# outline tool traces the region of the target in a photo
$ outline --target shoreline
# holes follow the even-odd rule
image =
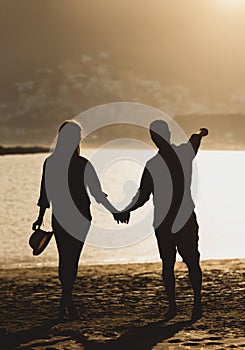
[[[87,263],[83,263],[82,258],[79,264],[79,268],[83,267],[88,268],[105,266],[109,267],[110,266],[117,268],[118,266],[133,265],[141,265],[139,266],[146,265],[161,265],[161,261],[144,261],[126,262],[128,261],[122,262],[115,262],[93,263],[95,264]],[[32,265],[20,266],[17,264],[11,264],[9,267],[0,265],[0,273],[5,270],[9,271],[13,270],[38,269],[55,269],[58,265],[58,261],[52,265],[42,265],[38,263],[36,264],[38,265]],[[220,263],[221,261],[225,263],[232,262],[236,262],[240,261],[245,263],[245,257],[238,257],[234,258],[212,258],[204,259],[200,260],[200,264],[211,264]],[[175,265],[176,264],[179,265],[184,263],[181,261],[176,261]]]
[[[29,146],[8,146],[0,145],[0,156],[9,155],[18,155],[31,154],[46,153],[50,153],[51,147],[52,146],[35,146],[37,145]],[[215,147],[202,147],[202,150],[207,151],[242,151],[240,152],[245,151],[245,147],[230,145],[219,145]],[[95,149],[105,146],[108,141],[103,142],[105,143],[91,143],[83,144],[83,148],[86,149]],[[146,140],[141,141],[147,143],[148,147],[138,146],[139,147],[134,146],[133,148],[138,149],[144,149],[149,150],[149,147],[152,148],[153,150],[153,146]],[[117,145],[118,150],[119,149],[124,149],[131,148],[124,143],[121,145]]]

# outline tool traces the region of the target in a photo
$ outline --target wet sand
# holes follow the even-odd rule
[[[144,264],[91,266],[80,266],[79,273],[74,292],[74,300],[83,313],[83,321],[69,321],[60,323],[56,321],[60,294],[56,268],[34,268],[1,270],[0,275],[1,307],[0,320],[0,349],[84,349],[88,350],[137,349],[147,350],[170,349],[222,349],[245,348],[245,303],[244,299],[245,283],[244,277],[245,265],[245,259],[202,261],[203,274],[203,317],[195,323],[190,322],[193,300],[192,292],[189,285],[187,271],[184,263],[176,263],[176,283],[177,301],[180,311],[174,319],[167,322],[162,322],[167,306],[166,297],[161,278],[161,267],[160,263]]]

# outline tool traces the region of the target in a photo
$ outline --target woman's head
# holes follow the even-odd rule
[[[59,126],[55,151],[59,151],[64,153],[67,154],[72,154],[78,149],[82,136],[82,128],[80,124],[76,121],[72,120],[66,120]]]

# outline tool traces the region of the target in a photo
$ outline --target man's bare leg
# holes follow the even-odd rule
[[[165,316],[165,321],[169,320],[175,317],[177,310],[175,298],[175,281],[174,268],[175,260],[174,260],[167,259],[162,261],[162,274],[165,287],[168,301],[169,303],[169,307],[167,312]]]
[[[202,278],[202,272],[200,266],[199,261],[197,262],[187,263],[187,267],[188,267],[190,281],[193,289],[194,295],[194,305],[192,315],[192,320],[194,321],[202,317],[202,309],[201,298]]]

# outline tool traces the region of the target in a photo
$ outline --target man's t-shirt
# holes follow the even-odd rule
[[[180,145],[170,144],[166,142],[166,146],[147,162],[142,175],[140,186],[136,195],[130,204],[127,208],[129,210],[134,210],[143,205],[149,198],[151,194],[153,195],[154,213],[154,220],[153,225],[155,229],[162,225],[171,229],[174,234],[182,228],[189,218],[194,209],[194,203],[191,194],[192,166],[192,162],[197,152],[200,145],[201,136],[197,134],[193,134],[188,142]]]

